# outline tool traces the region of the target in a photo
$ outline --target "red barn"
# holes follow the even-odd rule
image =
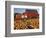
[[[22,14],[18,15],[16,15],[16,19],[28,18],[30,18],[35,17],[33,18],[38,17],[39,17],[39,15],[37,11],[38,10],[26,10],[26,12]],[[25,16],[26,16],[26,17],[25,18]]]

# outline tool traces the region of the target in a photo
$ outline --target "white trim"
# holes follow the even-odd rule
[[[30,33],[38,32],[42,32],[42,7],[40,6],[29,6],[17,5],[11,5],[11,33],[25,33],[32,32]],[[34,29],[22,30],[14,30],[14,8],[25,8],[30,9],[34,9],[38,10],[39,16],[39,29]]]

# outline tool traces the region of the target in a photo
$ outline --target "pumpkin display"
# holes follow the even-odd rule
[[[26,12],[22,14],[16,14],[16,16],[14,16],[14,29],[38,29],[39,27],[39,15],[36,11],[32,11],[28,10],[28,12],[26,9]]]

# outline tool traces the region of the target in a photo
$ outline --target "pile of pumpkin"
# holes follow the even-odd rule
[[[38,29],[39,27],[39,18],[35,18],[31,19],[27,19],[15,20],[14,23],[14,29]]]

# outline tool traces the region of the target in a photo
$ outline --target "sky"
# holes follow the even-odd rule
[[[24,13],[26,10],[26,8],[14,8],[14,13]],[[30,8],[30,10],[31,10],[31,9]]]
[[[17,13],[24,13],[26,9],[24,8],[14,8],[14,12]]]

